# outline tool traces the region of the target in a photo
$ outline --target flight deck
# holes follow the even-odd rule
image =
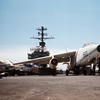
[[[35,75],[37,76],[27,76],[9,77],[5,77],[2,79],[0,79],[0,100],[100,100],[100,76],[70,76],[66,77],[65,75],[58,75],[54,77],[50,76],[41,76]]]

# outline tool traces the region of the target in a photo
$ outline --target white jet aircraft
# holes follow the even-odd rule
[[[0,60],[0,78],[3,76],[7,76],[7,72],[5,72],[6,70],[6,68],[14,67],[13,63],[9,60],[8,59],[6,60],[2,59],[4,60]]]
[[[9,67],[13,67],[14,66],[12,62],[10,60],[6,59],[7,60],[3,59],[1,60],[0,61],[0,67],[5,66]]]
[[[68,70],[66,70],[66,75],[70,74],[69,73],[69,71],[73,71],[77,76],[79,73],[79,68],[82,68],[83,69],[83,73],[85,76],[86,72],[85,68],[87,65],[91,65],[92,63],[93,67],[92,72],[95,76],[95,66],[98,65],[99,69],[99,73],[100,71],[100,45],[98,44],[92,43],[88,43],[90,44],[86,44],[81,48],[75,51],[69,51],[68,53],[68,51],[65,53],[59,54],[52,56],[48,56],[34,59],[20,62],[14,63],[12,64],[15,65],[21,64],[34,63],[45,64],[49,64],[50,67],[55,70],[56,68],[57,64],[62,62],[65,63],[70,62],[70,66]],[[55,71],[54,71],[53,75],[56,75]]]

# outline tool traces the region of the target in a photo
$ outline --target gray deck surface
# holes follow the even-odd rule
[[[0,100],[100,100],[100,76],[72,76],[58,75],[54,77],[52,76],[26,76],[8,77],[3,77],[3,79],[0,79]]]

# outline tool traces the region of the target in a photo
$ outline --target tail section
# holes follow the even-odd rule
[[[66,52],[68,52],[69,51],[67,46],[66,48]]]

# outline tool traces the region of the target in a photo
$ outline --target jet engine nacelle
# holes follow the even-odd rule
[[[49,62],[49,66],[53,69],[57,67],[56,66],[58,65],[58,60],[56,58],[52,58]]]

